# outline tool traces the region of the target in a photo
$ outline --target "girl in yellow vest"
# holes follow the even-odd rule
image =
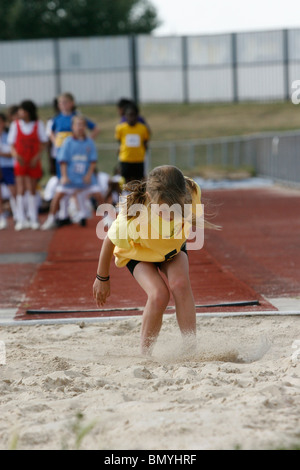
[[[96,279],[93,286],[93,295],[99,308],[104,305],[110,294],[109,270],[112,256],[115,255],[115,263],[117,267],[126,266],[148,296],[143,315],[141,333],[141,353],[150,354],[161,327],[163,315],[169,301],[171,292],[175,301],[177,319],[179,327],[184,338],[195,339],[196,331],[196,316],[195,305],[189,277],[189,265],[186,247],[189,229],[195,222],[196,214],[202,215],[201,195],[199,186],[192,180],[185,177],[180,170],[172,166],[160,166],[150,172],[146,181],[137,181],[127,185],[130,192],[126,199],[126,204],[120,206],[120,212],[108,231],[100,253]],[[190,207],[192,215],[188,222],[179,209]],[[164,214],[166,208],[176,208],[171,216]],[[137,206],[139,217],[137,217],[134,210]],[[145,211],[139,211],[139,207],[144,207]],[[164,274],[167,281],[161,276],[160,271]]]

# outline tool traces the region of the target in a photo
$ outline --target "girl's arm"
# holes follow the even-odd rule
[[[119,141],[118,140],[118,145],[119,143],[117,151],[117,156],[116,154],[117,160],[119,158],[121,146],[121,142]]]
[[[49,135],[49,137],[53,145],[55,145],[55,143],[56,137],[54,132],[52,130]]]
[[[67,173],[67,164],[66,162],[62,162],[60,163],[61,173],[61,184],[65,185],[65,184],[69,183],[69,179]]]
[[[32,168],[36,167],[36,166],[41,159],[42,153],[44,152],[48,139],[46,132],[46,130],[43,122],[41,121],[37,121],[38,127],[38,135],[40,146],[40,147],[37,153],[33,157],[30,161],[30,167]]]
[[[115,245],[111,241],[106,235],[100,253],[97,274],[102,277],[106,277],[109,276],[110,263],[112,258]],[[96,278],[93,287],[93,295],[97,305],[99,308],[105,304],[107,298],[110,294],[110,281],[101,281]]]
[[[94,141],[100,133],[100,128],[96,125],[92,131],[91,129],[90,136]]]
[[[46,144],[47,143],[41,142],[40,143],[40,148],[38,153],[31,159],[30,164],[31,167],[35,167],[40,159],[41,159],[41,155],[45,148]]]
[[[24,164],[24,159],[19,155],[18,154],[13,144],[11,147],[11,155],[18,161],[21,166],[25,165]]]
[[[84,181],[86,184],[90,184],[93,173],[96,167],[96,162],[91,162],[90,166],[87,173],[84,177]]]

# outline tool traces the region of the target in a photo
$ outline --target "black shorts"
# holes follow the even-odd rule
[[[133,275],[133,272],[137,264],[138,264],[142,261],[140,261],[132,259],[127,263],[126,267],[128,268],[132,275]],[[170,256],[166,255],[166,257],[165,261],[167,261],[173,259],[176,255],[178,253],[173,254],[173,252],[172,252],[168,255]],[[184,252],[188,256],[186,245],[186,243],[185,242],[182,246],[180,251]],[[161,267],[161,265],[164,261],[162,262],[155,262],[151,263],[153,264],[159,268]]]
[[[120,168],[121,176],[125,178],[126,181],[135,180],[140,180],[144,178],[144,162],[138,163],[120,162]]]

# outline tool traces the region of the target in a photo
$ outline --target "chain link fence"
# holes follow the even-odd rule
[[[175,165],[183,171],[204,168],[233,169],[245,169],[254,175],[270,178],[276,181],[280,181],[300,186],[300,131],[292,132],[266,133],[244,136],[240,136],[184,141],[162,142],[154,141],[150,143],[147,154],[146,165],[148,171],[157,166],[167,164]],[[100,167],[102,158],[110,162],[112,173],[117,163],[118,144],[98,144]]]
[[[52,104],[53,97],[62,92],[68,91],[74,94],[78,104],[97,104],[114,103],[122,96],[133,98],[140,103],[176,103],[262,101],[289,100],[291,96],[292,84],[300,78],[300,29],[264,31],[207,35],[160,37],[149,35],[51,39],[45,40],[0,41],[0,79],[6,83],[8,106],[25,98],[33,99],[38,105]]]

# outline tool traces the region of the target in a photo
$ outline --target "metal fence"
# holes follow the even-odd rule
[[[269,178],[275,181],[280,181],[300,186],[300,131],[293,132],[265,133],[247,136],[238,136],[209,139],[169,142],[151,142],[147,155],[146,163],[148,171],[157,166],[167,164],[175,165],[183,171],[192,169],[195,171],[207,168],[224,169],[244,169],[252,174]],[[98,144],[100,167],[101,169],[101,158],[112,163],[111,172],[116,164],[116,158],[118,146],[113,144]]]
[[[131,97],[142,103],[153,102],[187,103],[202,102],[228,102],[252,100],[285,100],[290,98],[293,81],[300,79],[300,29],[212,35],[161,37],[148,35],[45,40],[0,41],[0,79],[6,82],[7,104],[11,104],[25,98],[32,98],[39,105],[49,104],[56,95],[63,91],[71,91],[79,104],[98,103],[96,104],[113,103],[121,96]]]

